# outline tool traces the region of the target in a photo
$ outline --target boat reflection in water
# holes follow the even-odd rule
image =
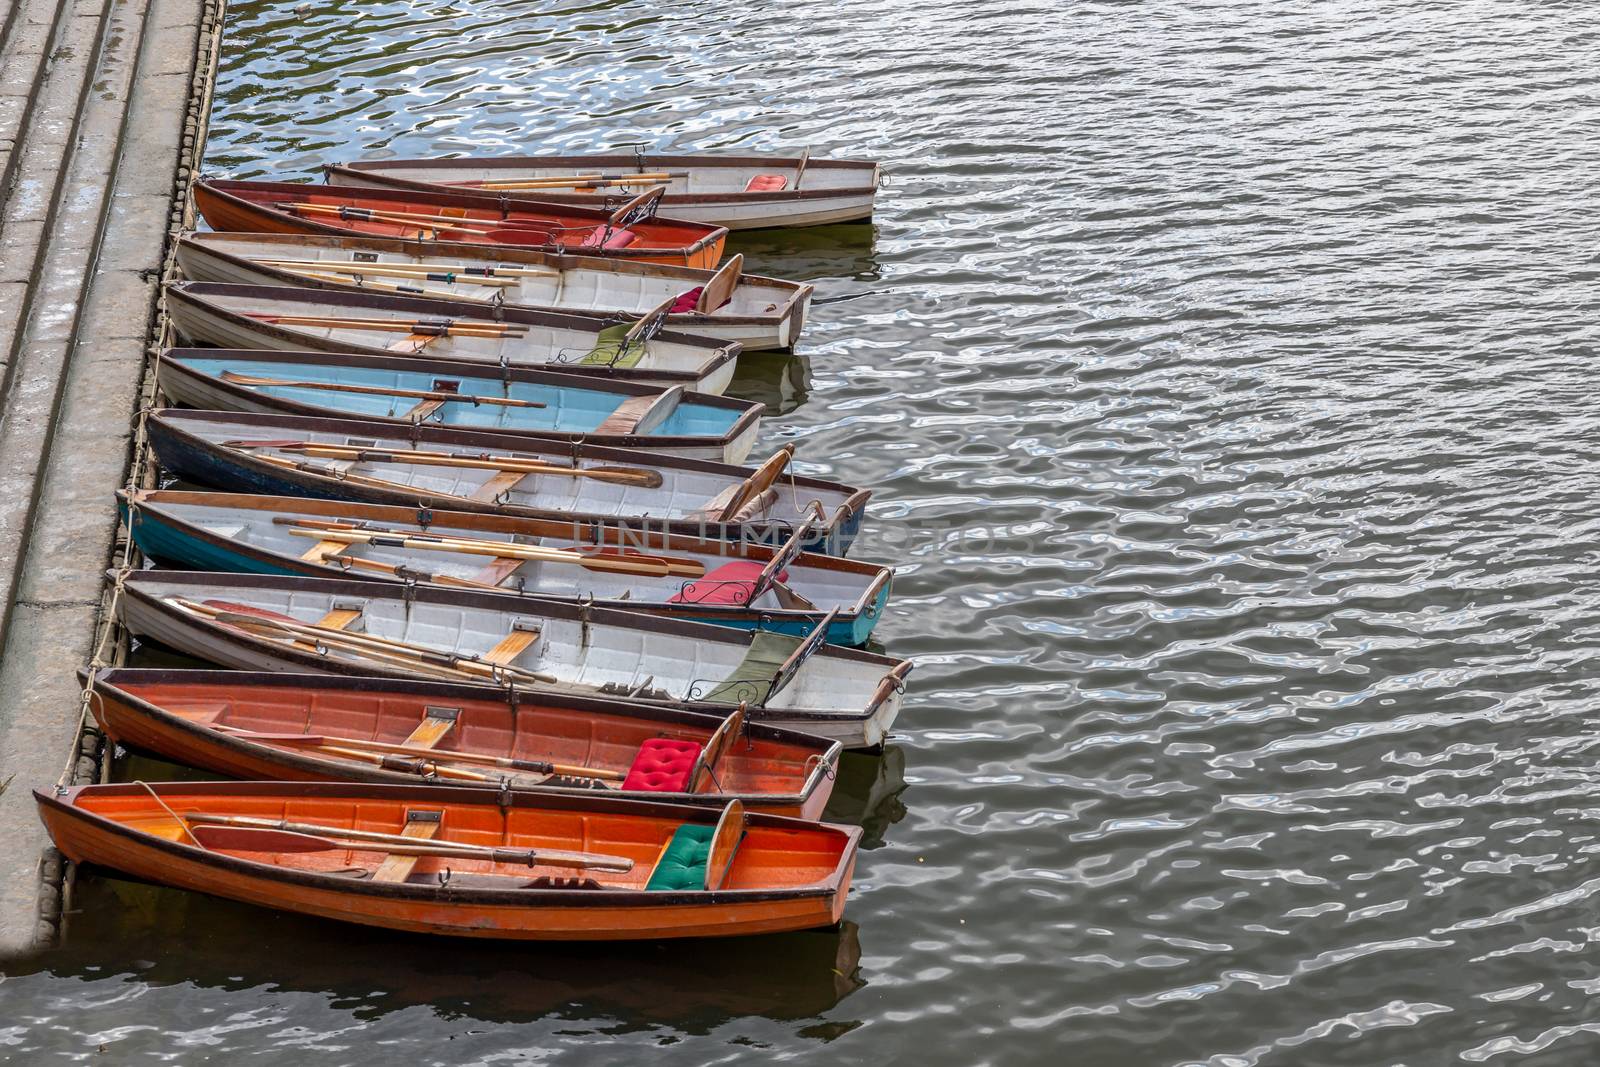
[[[809,356],[768,352],[751,354],[742,357],[728,392],[741,400],[761,403],[766,406],[765,416],[786,414],[800,407],[808,398],[811,386],[811,361]]]
[[[526,1022],[553,1015],[594,1020],[609,1018],[634,1029],[665,1024],[686,1033],[706,1033],[731,1020],[755,1015],[778,1020],[810,1019],[830,1010],[861,987],[859,928],[851,921],[816,931],[742,938],[608,944],[469,942],[390,932],[322,920],[114,878],[91,877],[78,881],[65,948],[35,959],[36,968],[96,981],[125,973],[127,982],[237,990],[266,987],[326,995],[365,1018],[420,1006],[444,1016],[494,1023]],[[831,1019],[828,1026],[850,1028],[855,1024]]]
[[[862,826],[864,833],[859,846],[864,850],[882,846],[888,828],[901,820],[908,812],[901,797],[907,786],[905,778],[905,750],[893,744],[884,747],[880,753],[860,752],[845,752],[838,769],[838,777],[823,816],[823,821]]]

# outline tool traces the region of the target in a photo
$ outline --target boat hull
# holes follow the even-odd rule
[[[244,780],[325,781],[413,784],[418,776],[356,761],[317,757],[310,749],[251,742],[172,712],[154,699],[164,694],[173,707],[213,705],[221,712],[243,708],[262,733],[299,733],[309,717],[318,724],[335,719],[335,711],[365,729],[374,707],[383,716],[406,714],[420,722],[427,706],[449,705],[459,712],[455,733],[522,733],[528,703],[575,721],[590,720],[589,738],[613,724],[663,737],[704,739],[722,719],[645,705],[581,698],[525,698],[517,707],[483,687],[428,683],[383,682],[375,679],[187,670],[110,670],[90,678],[90,709],[105,736],[120,745],[184,765]],[[681,804],[717,810],[735,798],[752,810],[810,820],[820,818],[832,793],[838,754],[813,736],[751,725],[752,739],[799,748],[812,747],[820,763],[782,792],[739,789],[696,794],[606,790],[606,797]],[[513,779],[510,788],[551,795],[594,796],[589,788],[573,785],[523,786]],[[581,743],[562,750],[528,756],[584,765],[591,759]],[[500,789],[498,782],[461,788]],[[739,780],[737,767],[725,778]]]
[[[342,235],[365,232],[348,225],[330,225],[260,205],[201,180],[192,187],[196,208],[212,229],[231,232]],[[727,232],[717,230],[678,249],[629,247],[610,249],[583,249],[587,252],[598,251],[606,258],[693,267],[700,269],[715,269],[722,259]],[[408,195],[402,202],[370,204],[381,209],[428,213],[441,207],[453,208],[460,204],[478,202],[492,214],[499,212],[498,197],[468,197],[421,192]],[[256,183],[265,186],[277,186],[296,196],[326,195],[327,187],[286,183]],[[469,241],[419,240],[417,245],[433,250],[448,250],[456,246],[485,247],[482,243]],[[603,221],[603,212],[596,221]]]
[[[300,558],[269,552],[257,546],[172,521],[157,508],[138,508],[135,517],[124,499],[119,508],[138,548],[150,559],[175,568],[249,574],[312,577],[351,577],[396,584],[402,579],[371,571],[335,569]],[[687,622],[707,623],[750,632],[760,629],[805,638],[821,619],[817,614],[728,607],[710,608],[694,605],[569,596],[535,590],[529,596],[575,602],[581,599],[600,607],[639,612]],[[859,648],[868,642],[889,601],[891,589],[887,581],[874,591],[864,610],[840,612],[828,629],[827,643]],[[450,528],[445,516],[436,516],[433,529]],[[284,499],[286,507],[304,502]],[[503,595],[523,595],[510,588]]]
[[[234,288],[231,295],[219,292],[232,287],[186,281],[166,286],[166,308],[177,333],[191,341],[220,348],[242,350],[306,351],[429,358],[427,350],[403,352],[341,336],[327,336],[309,327],[286,327],[242,314],[215,299],[232,295],[260,301],[281,300],[283,312],[319,312],[318,303],[307,303],[308,297],[340,302],[345,309],[357,312],[386,303],[402,314],[464,319],[493,317],[486,308],[457,301],[423,300],[377,296],[360,291],[255,286]],[[693,391],[721,396],[732,383],[737,367],[738,351],[709,339],[670,335],[704,348],[704,356],[696,367],[682,369],[624,368],[556,362],[549,352],[518,349],[513,341],[501,341],[498,355],[486,356],[457,351],[442,353],[441,361],[470,363],[486,369],[500,366],[503,359],[509,366],[666,388],[677,385]],[[515,324],[553,314],[526,310],[502,309],[497,317]],[[595,325],[595,319],[578,318],[586,329]],[[669,334],[657,334],[658,340],[667,341]],[[374,333],[384,338],[395,334]]]
[[[264,861],[183,844],[134,829],[83,808],[85,791],[133,790],[129,785],[34,791],[41,818],[59,850],[73,863],[93,865],[146,882],[300,914],[405,932],[505,940],[626,940],[729,936],[792,931],[831,925],[841,920],[861,831],[842,827],[824,827],[849,838],[839,871],[824,885],[806,889],[655,892],[575,889],[491,890],[356,880],[329,874],[286,869]],[[433,787],[310,785],[293,787],[312,796],[357,788],[380,797],[408,797],[420,806],[453,805],[445,815],[467,805],[458,791]],[[275,783],[186,783],[226,796],[260,793]],[[695,810],[662,805],[637,805],[638,816],[682,813],[685,822],[712,818]],[[182,791],[167,784],[160,794],[182,810]],[[780,833],[785,823],[802,832],[819,824],[772,820]],[[771,817],[751,815],[752,832]]]
[[[158,383],[169,400],[179,405],[206,410],[332,418],[366,418],[401,426],[416,425],[402,413],[389,417],[307,403],[229,382],[193,369],[184,362],[185,356],[216,360],[234,356],[241,362],[274,363],[277,350],[175,350],[168,350],[158,368]],[[528,426],[504,426],[430,422],[421,423],[485,433],[506,434],[509,448],[519,438],[590,443],[601,447],[642,448],[663,454],[730,463],[741,463],[749,456],[759,432],[759,406],[739,418],[725,435],[669,436],[571,432]],[[378,367],[381,361],[459,380],[486,374],[478,365],[372,357],[366,360],[347,354],[295,353],[296,362],[327,361],[322,365]],[[650,395],[645,391],[617,394],[618,405],[636,395]],[[600,384],[579,379],[572,388],[583,389]]]
[[[328,252],[331,258],[347,258],[352,254],[372,256],[374,261],[447,268],[464,262],[515,268],[519,266],[608,275],[620,286],[657,282],[656,293],[685,292],[708,281],[712,273],[685,268],[498,248],[492,250],[463,245],[456,256],[418,254],[414,243],[376,239],[278,234],[201,233],[181,237],[176,247],[176,260],[185,277],[195,281],[231,284],[296,286],[343,291],[372,291],[355,282],[342,284],[276,267],[245,254],[244,249],[265,249],[267,257],[291,258]],[[743,352],[792,350],[802,333],[813,294],[812,286],[747,276],[740,282],[775,306],[773,313],[688,313],[668,315],[668,329],[741,345]],[[633,301],[630,306],[607,307],[610,301],[596,300],[593,307],[517,297],[503,301],[507,307],[552,310],[607,322],[644,313],[661,301]],[[482,286],[435,279],[427,282],[427,288],[445,291],[451,298],[493,305],[493,300],[480,297]]]
[[[367,659],[346,659],[304,646],[250,637],[231,627],[217,625],[165,603],[158,589],[167,582],[183,595],[204,597],[218,593],[249,596],[253,587],[273,588],[286,580],[267,576],[217,576],[215,586],[208,585],[211,576],[187,572],[149,572],[149,589],[144,575],[134,571],[137,581],[125,576],[116,604],[117,618],[130,632],[207,662],[240,670],[378,677],[407,680],[429,677],[405,666]],[[753,706],[748,709],[749,721],[813,734],[855,749],[875,749],[883,743],[902,706],[910,662],[867,656],[877,681],[858,704],[845,705],[830,688],[831,706]],[[371,583],[294,579],[297,588],[371,602],[395,597],[391,588]],[[707,702],[700,687],[691,685],[687,695],[629,696],[630,702],[662,705],[720,717],[730,712],[729,704]],[[552,691],[574,695],[609,697],[611,691],[557,683]],[[448,603],[460,600],[441,591],[419,590],[403,597],[409,607],[426,595]],[[634,615],[628,626],[635,630],[668,629],[667,622]],[[497,611],[516,612],[521,601],[494,593]],[[554,601],[525,609],[546,614],[573,610]],[[842,648],[829,650],[825,655],[860,658],[866,654]],[[605,611],[603,617],[628,619],[630,613]],[[718,628],[699,628],[702,643]],[[688,626],[670,628],[687,638]],[[650,677],[658,689],[668,682]],[[485,594],[470,594],[480,602]]]
[[[443,193],[472,191],[473,187],[450,182],[521,179],[594,172],[639,173],[639,169],[687,171],[700,188],[690,192],[681,178],[670,181],[661,200],[661,213],[679,219],[741,230],[818,226],[871,220],[880,175],[878,166],[868,161],[816,158],[806,162],[803,179],[799,174],[800,157],[776,155],[603,155],[577,155],[391,160],[324,166],[325,179],[334,186]],[[624,191],[500,190],[492,193],[575,207],[618,206],[639,190],[635,187]],[[752,192],[742,186],[756,173],[773,173],[784,177],[784,189]]]
[[[790,531],[789,523],[764,521],[720,523],[655,515],[628,516],[477,501],[462,496],[435,494],[422,489],[392,490],[348,480],[340,481],[256,460],[246,454],[215,447],[199,435],[185,431],[183,418],[169,419],[158,412],[147,421],[148,439],[162,466],[170,473],[188,481],[229,491],[431,509],[455,510],[480,514],[535,518],[570,523],[574,538],[598,527],[662,533],[676,537],[713,538],[761,544],[781,543]],[[859,534],[869,493],[860,489],[837,508],[826,526],[805,546],[808,551],[844,556]],[[263,432],[285,432],[303,422],[313,429],[336,426],[343,432],[370,432],[390,427],[351,420],[294,419],[266,417],[261,422]],[[632,459],[625,450],[583,449],[583,455],[624,463]],[[456,442],[477,444],[484,435],[461,435],[422,439],[455,448]],[[802,493],[811,487],[799,481]]]

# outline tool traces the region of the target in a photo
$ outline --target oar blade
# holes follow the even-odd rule
[[[347,848],[352,846],[310,835],[277,830],[209,824],[192,824],[189,829],[197,843],[208,849],[270,853],[303,853],[329,851]]]

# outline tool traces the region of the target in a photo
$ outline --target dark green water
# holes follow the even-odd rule
[[[1600,452],[1595,398],[1600,19],[1589,4],[1457,2],[847,3],[394,3],[235,4],[207,159],[214,174],[287,177],[357,153],[589,149],[642,140],[659,149],[797,148],[883,160],[888,176],[876,225],[739,239],[750,270],[816,281],[821,298],[799,360],[749,359],[735,391],[773,404],[762,448],[794,439],[806,468],[879,490],[859,555],[901,566],[883,640],[920,665],[889,757],[851,761],[831,815],[870,826],[844,931],[740,942],[610,948],[461,946],[381,935],[110,882],[86,885],[67,952],[0,984],[0,1053],[19,1063],[424,1064],[757,1062],[1124,1065],[1591,1064],[1600,1054],[1600,777],[1596,765]]]

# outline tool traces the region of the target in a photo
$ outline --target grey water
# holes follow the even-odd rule
[[[832,1063],[1178,1065],[1589,1064],[1600,1058],[1600,780],[1596,706],[1600,691],[1600,417],[1596,411],[1600,10],[1578,3],[1203,0],[1126,2],[608,2],[249,0],[231,6],[206,163],[216,176],[310,178],[322,161],[369,155],[604,149],[798,150],[883,161],[886,178],[874,224],[737,237],[749,271],[813,281],[820,298],[796,359],[749,358],[733,391],[772,406],[758,454],[793,440],[804,470],[875,488],[869,528],[853,554],[900,568],[881,640],[919,664],[887,754],[850,760],[828,814],[869,830],[842,930],[749,940],[614,946],[468,946],[333,925],[104,879],[82,885],[66,948],[0,983],[0,1056],[14,1063],[367,1064]]]

